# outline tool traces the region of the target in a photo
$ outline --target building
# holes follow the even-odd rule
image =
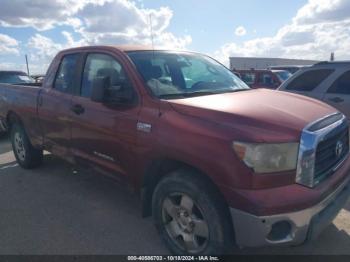
[[[250,57],[230,57],[230,68],[231,70],[236,69],[252,69],[250,68],[259,69],[266,69],[271,66],[281,66],[281,65],[285,66],[294,65],[301,66],[312,65],[321,61],[313,60],[292,59],[280,58],[270,58]]]

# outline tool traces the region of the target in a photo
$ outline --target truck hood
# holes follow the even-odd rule
[[[338,111],[334,108],[320,101],[308,97],[275,90],[259,89],[221,94],[204,96],[182,99],[168,100],[174,110],[182,114],[210,121],[216,124],[233,128],[242,141],[273,142],[299,141],[302,129],[308,124],[327,115]]]

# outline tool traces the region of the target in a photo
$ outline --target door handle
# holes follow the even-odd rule
[[[85,111],[84,107],[83,107],[79,104],[77,104],[71,107],[71,112],[72,110],[75,114],[79,115],[84,113]]]
[[[331,97],[333,98],[329,98],[328,100],[336,103],[344,102],[344,99],[343,99],[339,97]]]
[[[38,96],[37,104],[40,108],[43,104],[43,99],[41,95]]]

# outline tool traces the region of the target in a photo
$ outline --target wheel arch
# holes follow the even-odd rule
[[[6,119],[6,124],[8,129],[10,130],[13,125],[13,124],[18,123],[24,128],[23,123],[20,117],[17,113],[13,111],[9,111],[7,114]]]
[[[156,187],[161,180],[167,175],[173,171],[183,169],[189,171],[198,178],[203,179],[206,183],[210,185],[217,197],[224,205],[226,209],[228,216],[229,214],[228,203],[218,187],[208,174],[207,174],[198,168],[192,165],[185,162],[169,158],[163,158],[155,160],[149,165],[144,174],[141,188],[142,210],[142,216],[147,217],[152,215],[152,199],[153,193]]]

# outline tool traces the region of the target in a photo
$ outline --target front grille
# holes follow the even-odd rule
[[[316,151],[314,181],[318,182],[324,179],[333,173],[335,168],[344,158],[348,154],[349,150],[349,136],[348,125],[344,122],[340,125],[327,134],[318,145]]]

